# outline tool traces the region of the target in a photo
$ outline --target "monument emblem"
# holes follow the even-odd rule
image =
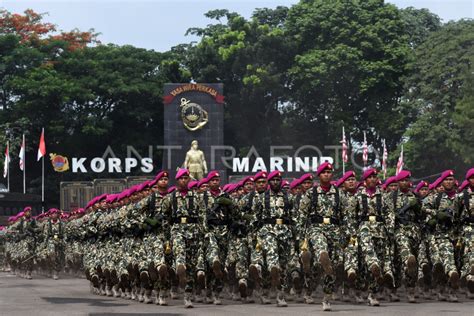
[[[185,98],[181,98],[181,105],[180,103],[181,111],[181,117],[184,125],[188,130],[193,131],[200,129],[207,124],[208,120],[208,113],[198,104],[190,101]]]

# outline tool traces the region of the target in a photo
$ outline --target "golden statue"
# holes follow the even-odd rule
[[[198,140],[193,140],[191,144],[191,148],[186,154],[185,160],[183,164],[183,168],[187,168],[190,172],[190,176],[196,180],[202,179],[207,172],[207,166],[204,154],[201,150],[198,149]]]

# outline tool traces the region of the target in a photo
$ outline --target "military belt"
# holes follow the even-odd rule
[[[326,224],[324,225],[332,224],[337,225],[339,224],[339,220],[337,218],[331,217],[325,217],[317,215],[318,216],[315,215],[311,216],[310,216],[309,220],[311,224]]]
[[[363,221],[374,222],[383,222],[383,220],[382,216],[378,215],[370,215],[368,216],[362,216],[361,220]]]
[[[184,217],[178,217],[174,218],[173,223],[176,224],[187,224],[198,223],[198,218],[194,217],[186,217],[182,216]]]
[[[269,224],[274,225],[272,224],[281,225],[289,225],[292,223],[289,220],[281,218],[267,218],[262,220],[262,222],[265,224]]]

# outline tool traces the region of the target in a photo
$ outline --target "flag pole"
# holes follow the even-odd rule
[[[25,145],[25,134],[23,134],[23,193],[26,194],[26,149],[24,145]]]
[[[343,166],[343,174],[345,174],[345,161],[344,156],[342,160]],[[343,125],[342,130],[343,138],[341,139],[345,140],[345,130]]]
[[[9,170],[10,154],[9,145],[9,141],[7,141],[7,151],[8,155],[6,160],[7,164],[7,191],[10,192],[10,174]]]
[[[44,155],[42,158],[42,213],[44,213]]]

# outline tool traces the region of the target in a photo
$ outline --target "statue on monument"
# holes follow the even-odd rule
[[[207,172],[207,166],[203,151],[198,149],[198,140],[193,140],[191,144],[191,148],[186,154],[185,160],[183,164],[183,168],[187,168],[190,172],[190,176],[195,179],[198,180],[202,179]]]

